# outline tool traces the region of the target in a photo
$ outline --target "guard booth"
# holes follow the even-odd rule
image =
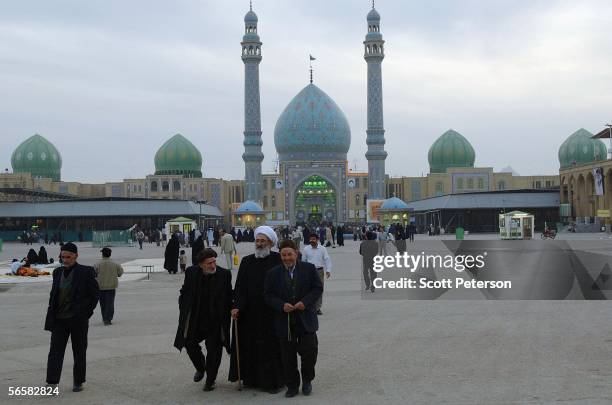
[[[180,232],[186,235],[193,229],[196,229],[196,222],[190,218],[182,217],[177,217],[166,222],[165,226],[166,234],[168,235],[172,235],[175,233]]]
[[[512,211],[510,212],[499,214],[499,232],[501,239],[532,239],[534,234],[534,215],[520,211]]]

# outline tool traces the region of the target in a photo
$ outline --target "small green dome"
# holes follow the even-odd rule
[[[566,139],[561,145],[558,152],[558,156],[561,169],[569,168],[575,165],[579,165],[586,164],[601,160],[605,160],[607,156],[607,149],[604,143],[598,139],[592,139],[593,134],[586,130],[581,128]]]
[[[60,154],[53,144],[39,134],[35,134],[20,144],[12,154],[11,163],[14,173],[29,173],[35,178],[50,178],[54,181],[60,181],[61,175],[62,160]]]
[[[155,175],[181,175],[185,177],[194,177],[201,178],[202,174],[201,170],[202,166],[202,156],[198,149],[187,139],[180,134],[176,134],[162,145],[157,152],[155,156]]]
[[[474,167],[475,157],[475,152],[469,141],[459,133],[451,129],[440,136],[431,146],[428,153],[428,159],[430,167],[430,173],[445,173],[448,168]]]

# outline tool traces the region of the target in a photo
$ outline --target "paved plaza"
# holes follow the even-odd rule
[[[319,353],[312,397],[285,399],[282,393],[274,395],[248,389],[238,392],[236,384],[226,381],[229,363],[227,354],[223,358],[215,392],[202,392],[202,384],[192,382],[194,370],[185,352],[180,353],[172,346],[178,319],[177,296],[183,277],[162,272],[163,248],[145,244],[144,248],[114,248],[113,257],[129,269],[117,292],[116,311],[112,326],[104,326],[98,308],[90,321],[87,378],[84,392],[72,394],[72,354],[68,347],[60,387],[62,404],[214,403],[219,404],[317,403],[326,404],[537,404],[545,403],[612,404],[612,306],[609,301],[375,300],[362,298],[361,268],[358,243],[351,240],[343,247],[329,249],[334,265],[332,278],[326,282],[319,335]],[[0,285],[0,306],[2,313],[0,335],[0,387],[3,403],[48,401],[49,399],[8,397],[8,387],[43,386],[50,334],[42,329],[51,284],[42,278],[39,282],[14,283],[4,280]],[[612,257],[612,240],[605,234],[561,235],[583,249]],[[12,257],[23,257],[29,247],[8,242],[0,254],[3,272]],[[99,250],[81,242],[79,263],[90,265],[99,257]],[[153,263],[157,271],[148,279],[140,271],[142,263]],[[239,250],[241,257],[251,252],[253,243],[240,243]],[[496,235],[468,235],[469,239],[495,239]],[[49,247],[49,257],[58,257],[59,247]]]

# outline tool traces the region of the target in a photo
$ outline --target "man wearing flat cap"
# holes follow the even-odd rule
[[[60,256],[63,265],[53,270],[53,279],[48,309],[44,329],[52,332],[48,358],[46,383],[50,385],[59,385],[65,351],[69,336],[71,340],[74,360],[73,375],[73,391],[78,392],[83,390],[82,384],[86,381],[86,359],[88,324],[89,319],[93,314],[99,298],[99,290],[93,267],[77,264],[78,253],[77,246],[70,242],[62,246]]]
[[[232,295],[231,272],[216,265],[217,252],[210,248],[206,248],[199,252],[197,259],[198,265],[189,267],[185,273],[184,283],[180,291],[179,302],[179,323],[176,334],[174,345],[179,351],[184,347],[196,370],[194,377],[194,382],[199,382],[207,375],[203,390],[210,391],[215,390],[215,383],[222,356],[223,346],[229,353],[230,347],[230,313],[232,302]],[[206,348],[206,356],[202,351],[200,344],[203,340]]]
[[[100,292],[100,306],[104,325],[111,325],[114,314],[114,306],[116,291],[118,284],[118,277],[121,277],[124,271],[121,265],[115,262],[110,259],[112,251],[109,247],[104,247],[101,251],[102,255],[102,259],[94,265],[94,268]]]
[[[277,236],[273,229],[268,226],[259,226],[254,232],[255,242],[254,253],[243,258],[240,264],[237,276],[234,294],[234,308],[232,312],[232,317],[237,320],[238,329],[239,354],[236,349],[236,336],[233,337],[229,380],[234,381],[238,380],[237,358],[240,357],[240,376],[246,386],[257,388],[270,393],[278,393],[284,385],[280,349],[274,331],[274,311],[264,302],[264,283],[267,272],[272,268],[282,263],[279,253],[271,250],[277,243]]]

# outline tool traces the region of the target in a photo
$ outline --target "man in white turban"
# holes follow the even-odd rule
[[[284,385],[280,349],[277,339],[274,333],[274,311],[264,302],[264,283],[267,271],[282,263],[279,253],[271,250],[277,243],[277,236],[274,230],[268,226],[260,226],[254,231],[255,243],[255,252],[243,258],[240,264],[236,281],[235,290],[234,307],[231,312],[234,319],[239,320],[238,324],[240,363],[240,376],[243,381],[244,385],[260,389],[274,394],[279,392]],[[235,335],[233,338],[229,377],[230,381],[238,381],[237,364],[237,359],[235,347]]]

